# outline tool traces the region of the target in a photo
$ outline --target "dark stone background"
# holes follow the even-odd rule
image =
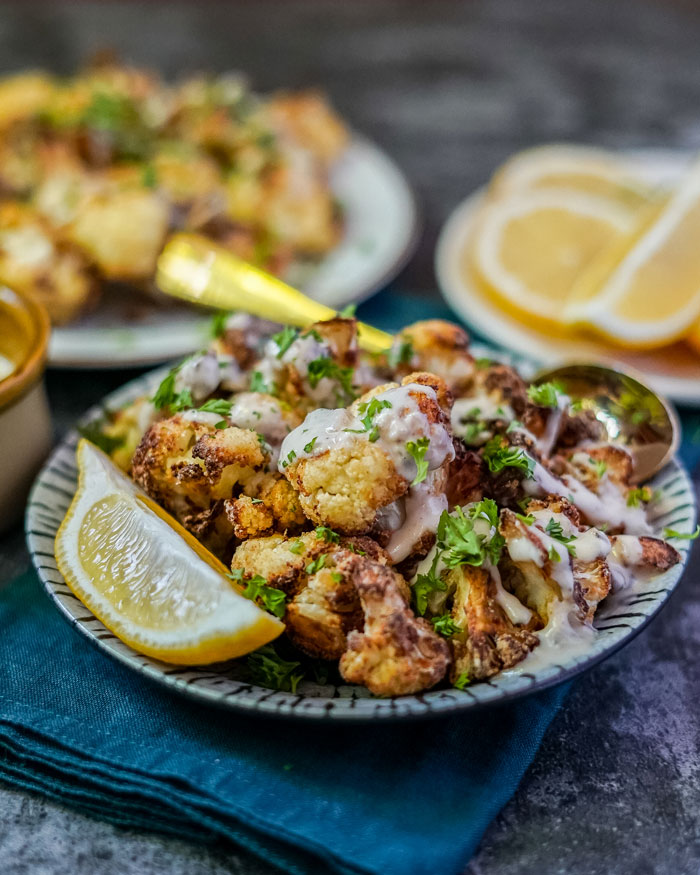
[[[414,295],[436,296],[431,257],[439,228],[453,207],[514,150],[543,141],[572,140],[615,146],[700,146],[700,5],[692,2],[626,2],[622,0],[409,0],[262,0],[246,3],[0,3],[0,69],[8,71],[34,63],[68,73],[95,49],[111,45],[135,62],[155,65],[168,74],[205,68],[247,70],[258,89],[321,84],[351,124],[387,148],[411,179],[422,203],[426,225],[421,246],[398,283]],[[578,681],[517,793],[487,832],[480,851],[469,867],[470,875],[612,875],[689,875],[700,872],[700,628],[699,561],[695,560],[664,613],[635,642]],[[40,798],[0,787],[0,870],[7,875],[205,875],[266,875],[274,870],[232,847],[201,848],[92,821]],[[59,430],[130,374],[56,372],[49,374],[48,387]],[[19,530],[0,540],[2,578],[7,581],[28,562]]]

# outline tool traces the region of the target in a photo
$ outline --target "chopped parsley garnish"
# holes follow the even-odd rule
[[[263,500],[259,498],[253,497],[251,500],[252,504],[264,504]]]
[[[272,644],[267,644],[255,651],[247,657],[247,667],[254,682],[268,688],[295,693],[299,683],[304,677],[304,672],[301,668],[301,662],[284,660],[277,652]]]
[[[482,518],[488,521],[491,526],[497,527],[499,522],[499,513],[497,505],[493,499],[485,498],[475,504],[469,513],[472,519]]]
[[[209,412],[223,416],[229,416],[232,408],[232,402],[221,399],[210,399],[200,406],[199,410],[203,412]]]
[[[527,391],[530,399],[536,404],[543,407],[554,408],[558,407],[558,395],[561,390],[561,386],[553,382],[547,382],[537,385],[533,385],[529,386]]]
[[[535,517],[532,515],[526,515],[515,513],[515,516],[524,524],[528,526],[532,525],[535,521]]]
[[[338,583],[342,582],[343,578],[343,577],[342,573],[338,572],[331,572],[331,578],[333,582]]]
[[[304,445],[303,449],[305,453],[311,453],[317,441],[318,437],[314,436],[311,441]]]
[[[591,463],[595,469],[598,478],[601,480],[607,471],[608,466],[606,462],[602,460],[598,460],[591,458]]]
[[[288,454],[286,458],[281,464],[283,469],[287,467],[296,459],[297,455],[295,451],[291,450]]]
[[[304,550],[304,542],[298,539],[289,546],[289,551],[299,556]]]
[[[413,358],[414,352],[412,341],[409,338],[404,340],[397,340],[387,354],[387,358],[389,366],[394,368],[401,364],[409,364]]]
[[[529,479],[533,476],[535,461],[520,448],[508,445],[501,436],[497,435],[489,440],[483,448],[483,458],[486,462],[491,473],[497,473],[507,467],[513,467],[523,471]]]
[[[322,357],[311,361],[308,365],[308,381],[312,389],[316,388],[321,379],[326,378],[332,379],[338,382],[346,396],[353,398],[356,396],[352,386],[353,370],[351,367],[342,367],[331,358]]]
[[[517,419],[513,419],[509,424],[506,430],[507,434],[519,429],[523,429],[523,423]]]
[[[458,676],[453,683],[453,687],[463,691],[465,687],[470,684],[470,680],[469,676],[467,672],[462,672]]]
[[[346,544],[346,548],[357,555],[362,556],[366,556],[366,551],[362,550],[352,543]]]
[[[428,463],[425,458],[430,442],[427,437],[422,437],[415,441],[408,441],[406,445],[406,449],[409,454],[414,459],[417,469],[416,475],[410,485],[414,486],[425,480],[428,472]]]
[[[286,326],[278,333],[273,335],[271,339],[277,345],[278,351],[276,355],[277,359],[280,359],[293,343],[297,337],[298,333],[296,329],[290,326]]]
[[[194,406],[191,390],[186,388],[179,392],[175,392],[175,386],[176,376],[184,361],[172,369],[160,384],[154,395],[150,400],[156,409],[160,410],[168,408],[174,413]]]
[[[682,533],[670,528],[664,528],[664,537],[685,540],[696,540],[700,534],[700,525],[698,525],[693,533]]]
[[[263,607],[271,613],[279,618],[283,618],[286,608],[286,596],[283,591],[267,585],[267,580],[263,577],[259,575],[255,575],[245,581],[246,585],[243,595]],[[243,569],[237,569],[229,576],[235,580],[239,580],[243,577],[235,574]]]
[[[105,434],[103,430],[106,425],[105,420],[89,422],[77,428],[82,437],[88,440],[108,455],[110,455],[125,444],[125,437],[115,437]]]
[[[324,526],[318,526],[315,530],[317,539],[322,539],[329,543],[339,543],[340,539],[340,535],[328,527]]]
[[[306,566],[306,572],[308,575],[312,575],[316,573],[320,570],[325,567],[325,563],[327,558],[327,554],[321,554]]]
[[[363,429],[343,429],[347,432],[361,434],[368,433],[368,438],[370,442],[375,442],[379,437],[379,431],[377,427],[373,425],[374,416],[383,409],[393,407],[390,401],[373,398],[368,402],[364,402],[359,405],[358,410]]]
[[[474,362],[476,368],[481,370],[489,367],[493,364],[493,360],[487,357],[480,357],[482,358],[477,358]]]
[[[354,318],[357,310],[357,305],[353,303],[347,305],[338,312],[338,316],[341,318]]]
[[[457,625],[449,614],[445,614],[431,618],[431,620],[435,632],[447,638],[449,638],[457,634],[461,631],[460,627]]]
[[[446,592],[447,584],[436,573],[437,565],[439,558],[439,554],[436,554],[430,569],[426,574],[419,574],[412,588],[412,592],[416,611],[422,617],[426,612],[429,600],[432,594],[438,591]]]
[[[485,556],[481,539],[474,529],[472,520],[466,517],[461,507],[457,507],[452,515],[444,510],[438,523],[437,538],[440,547],[445,549],[442,559],[445,565],[451,568],[464,564],[479,566],[483,564]]]
[[[274,394],[275,389],[274,384],[266,384],[263,374],[259,371],[255,371],[251,374],[250,387],[250,391],[270,394]]]
[[[480,421],[478,422],[472,422],[466,424],[462,438],[466,444],[470,445],[476,443],[479,438],[483,433],[488,431],[485,422]]]
[[[569,553],[572,557],[576,557],[575,547],[572,542],[575,541],[575,536],[568,536],[564,535],[562,527],[560,523],[552,518],[551,517],[545,528],[545,533],[566,546]],[[550,546],[550,555],[553,549]]]
[[[652,490],[647,486],[632,489],[628,494],[626,503],[628,507],[634,508],[639,507],[641,502],[649,502],[652,498]]]
[[[550,545],[548,553],[548,558],[552,561],[559,562],[561,561],[561,557],[559,553],[556,549],[554,545]]]
[[[141,178],[142,185],[147,188],[154,189],[157,187],[158,183],[157,175],[155,167],[151,163],[144,165]]]
[[[219,311],[213,315],[210,332],[214,339],[221,337],[225,332],[228,319],[231,315],[231,311]]]

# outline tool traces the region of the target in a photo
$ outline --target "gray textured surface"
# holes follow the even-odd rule
[[[538,141],[569,139],[616,145],[700,145],[700,67],[697,50],[700,33],[700,6],[694,3],[586,2],[575,0],[490,0],[482,2],[348,2],[268,0],[249,4],[124,4],[3,6],[0,16],[0,67],[47,63],[67,72],[92,49],[110,43],[136,61],[155,63],[171,73],[181,69],[242,67],[261,88],[321,83],[353,124],[388,148],[414,181],[425,209],[426,232],[420,251],[401,277],[406,288],[433,295],[432,251],[438,228],[453,206],[513,150]],[[515,797],[491,826],[470,869],[471,875],[650,875],[694,875],[700,871],[700,634],[699,557],[660,618],[631,645],[578,682]],[[232,847],[205,848],[119,829],[85,818],[41,798],[0,788],[0,872],[9,875],[181,875],[267,874],[274,870]],[[128,375],[81,375],[53,373],[48,386],[60,429]],[[0,541],[3,580],[27,563],[19,531]]]

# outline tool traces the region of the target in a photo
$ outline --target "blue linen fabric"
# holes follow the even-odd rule
[[[566,695],[566,685],[490,711],[409,723],[352,725],[299,723],[246,716],[192,703],[138,676],[100,652],[68,626],[43,591],[33,571],[0,588],[0,781],[44,794],[84,812],[122,826],[144,828],[199,841],[226,837],[291,873],[331,871],[391,875],[458,874],[473,853],[488,823],[510,798],[537,751],[545,731]],[[390,329],[428,315],[450,315],[438,305],[428,311],[423,300],[389,294],[364,306],[361,316]]]

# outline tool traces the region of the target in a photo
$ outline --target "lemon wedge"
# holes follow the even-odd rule
[[[635,211],[613,200],[565,188],[545,188],[521,192],[486,204],[477,220],[477,227],[470,255],[472,268],[480,286],[516,316],[563,325],[563,305],[577,277],[612,241],[625,239],[631,235],[637,223]]]
[[[630,171],[623,161],[603,150],[584,146],[556,144],[532,148],[518,153],[509,160],[495,173],[489,188],[489,194],[495,197],[505,197],[521,191],[546,187],[567,188],[598,196],[609,197],[631,208],[643,206],[652,195],[650,188],[643,180]]]
[[[604,269],[594,263],[588,273],[584,273],[569,298],[565,311],[565,320],[572,325],[587,327],[622,346],[646,348],[660,347],[688,334],[700,317],[700,164],[698,161],[680,183],[674,194],[642,224],[628,246],[623,247],[611,262],[609,254],[601,256]]]
[[[79,487],[56,537],[56,561],[70,589],[117,637],[139,652],[173,664],[199,665],[231,659],[249,653],[279,636],[285,625],[244,596],[225,575],[227,568],[136,487],[98,448],[84,439],[78,447]]]

